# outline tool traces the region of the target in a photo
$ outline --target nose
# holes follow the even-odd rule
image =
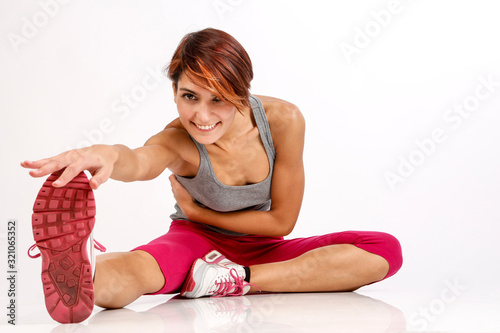
[[[209,106],[206,104],[208,103],[200,103],[199,107],[197,111],[197,117],[200,123],[207,124],[210,119],[211,112]]]

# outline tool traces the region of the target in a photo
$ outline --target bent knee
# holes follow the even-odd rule
[[[135,251],[123,253],[111,253],[102,255],[97,257],[95,278],[94,283],[95,305],[106,308],[120,308],[130,303],[142,295],[155,292],[163,287],[164,282],[164,278],[154,258],[150,255],[142,251]]]
[[[392,235],[388,233],[381,232],[377,232],[377,250],[372,252],[377,254],[381,257],[385,259],[387,269],[385,274],[381,279],[387,278],[395,274],[401,268],[403,263],[402,248],[400,243],[398,239]]]
[[[389,263],[390,268],[388,272],[386,277],[392,276],[398,271],[399,271],[402,266],[403,262],[402,248],[400,243],[398,239],[392,235],[386,233],[384,240],[385,240],[388,254],[386,259]]]
[[[383,257],[379,255],[375,255],[372,261],[371,269],[371,273],[373,277],[374,281],[378,281],[382,280],[387,276],[389,272],[391,267],[389,262]]]
[[[144,288],[144,293],[154,293],[162,289],[165,283],[165,277],[158,263],[154,257],[146,251],[140,250],[136,250],[129,253],[136,255],[136,260],[137,266],[135,269],[136,276],[140,281]]]

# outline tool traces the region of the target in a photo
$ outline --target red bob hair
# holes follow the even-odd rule
[[[209,91],[221,100],[231,103],[241,112],[245,107],[250,107],[249,98],[250,83],[253,78],[253,72],[251,60],[243,47],[234,37],[223,31],[211,28],[207,28],[200,31],[187,34],[181,41],[176,50],[169,65],[165,68],[164,72],[174,83],[176,90],[178,85],[178,81],[182,73],[186,75],[196,84]]]

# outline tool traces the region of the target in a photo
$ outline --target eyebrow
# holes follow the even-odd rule
[[[181,88],[178,89],[184,91],[185,91],[190,93],[194,95],[198,95],[197,93],[189,89],[181,87]],[[212,97],[217,97],[217,96],[212,94]]]
[[[179,90],[185,91],[190,93],[194,95],[197,95],[197,93],[189,89],[185,88],[179,88]]]

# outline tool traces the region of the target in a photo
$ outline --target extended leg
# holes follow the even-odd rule
[[[147,252],[138,250],[138,251],[119,253],[110,253],[97,256],[96,267],[94,282],[95,305],[106,308],[120,308],[129,304],[145,293],[153,293],[161,289],[165,282],[164,276],[155,259]]]
[[[296,258],[284,261],[250,266],[251,278],[250,282],[258,287],[263,291],[285,292],[345,291],[351,291],[370,283],[383,279],[389,271],[389,263],[382,257],[349,244],[339,244],[321,247],[307,252]],[[257,290],[251,288],[251,292]]]
[[[398,240],[391,235],[383,232],[347,231],[319,236],[287,240],[257,236],[250,236],[238,239],[234,244],[231,242],[223,243],[220,248],[195,261],[183,287],[183,296],[190,298],[213,295],[223,295],[234,296],[256,291],[287,292],[353,291],[360,287],[392,276],[399,270],[403,262],[401,247]],[[250,267],[250,278],[247,274],[243,266]],[[249,289],[249,285],[243,278],[255,287]]]

